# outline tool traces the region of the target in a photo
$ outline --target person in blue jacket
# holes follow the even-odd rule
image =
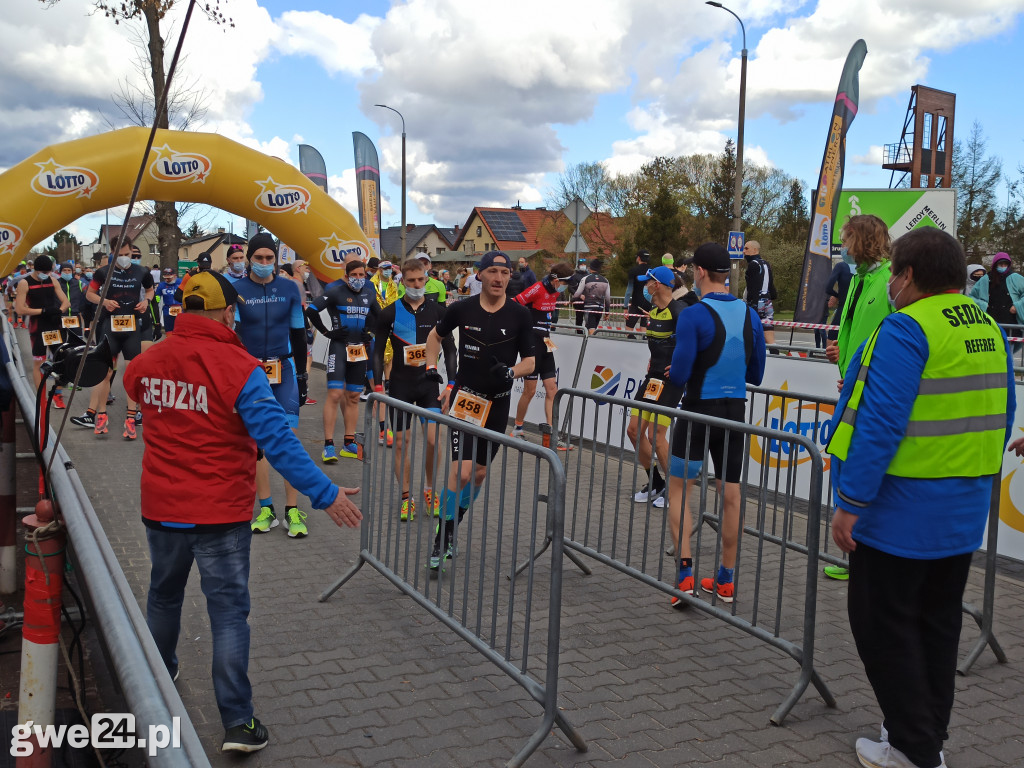
[[[168,333],[173,332],[176,317],[182,311],[181,302],[174,296],[182,281],[176,275],[172,268],[166,268],[162,271],[161,282],[156,285],[155,293],[159,300],[163,319],[163,325]]]
[[[759,384],[763,377],[766,355],[765,337],[757,310],[729,293],[725,283],[731,268],[729,253],[721,244],[706,243],[698,247],[688,263],[694,266],[694,283],[703,299],[679,313],[675,345],[668,376],[674,386],[686,387],[681,406],[682,410],[744,423],[746,384]],[[692,513],[688,493],[702,473],[706,442],[723,499],[722,558],[716,577],[701,579],[701,590],[715,593],[718,600],[732,603],[735,594],[733,578],[738,544],[740,512],[740,482],[744,461],[744,433],[713,427],[679,418],[671,442],[671,458],[669,468],[669,522],[679,554],[679,590],[695,595],[690,543]],[[674,608],[684,608],[685,602],[674,596],[671,603]]]
[[[831,535],[850,560],[848,611],[853,638],[884,717],[880,741],[858,738],[855,749],[862,765],[898,768],[933,768],[946,765],[942,753],[954,697],[962,599],[973,553],[982,543],[994,482],[1001,468],[1003,449],[1012,429],[1015,406],[1013,368],[1004,332],[962,292],[967,275],[963,249],[951,235],[935,228],[917,228],[893,243],[888,297],[895,310],[853,355],[835,412],[835,429],[828,445],[835,501]]]

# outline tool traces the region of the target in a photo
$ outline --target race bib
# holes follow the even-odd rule
[[[132,332],[136,330],[136,319],[134,315],[129,314],[127,315],[115,315],[111,316],[111,330],[114,332]]]
[[[80,325],[78,316],[62,316],[62,328],[79,328]]]
[[[261,364],[267,376],[269,383],[273,385],[280,384],[281,382],[281,373],[282,369],[281,365],[281,361],[277,359],[262,361]]]
[[[352,363],[366,361],[368,358],[365,345],[361,344],[356,345],[346,345],[346,361]]]
[[[457,394],[451,413],[453,417],[474,425],[482,427],[486,421],[491,405],[491,401],[474,394],[461,390]]]
[[[553,352],[557,350],[557,348],[553,341],[550,337],[544,337],[544,342],[545,346],[549,352]]]
[[[643,396],[646,400],[657,401],[660,397],[664,387],[664,381],[657,379],[650,379]]]
[[[51,331],[42,331],[42,338],[44,346],[56,346],[62,344],[63,341],[61,331],[57,330]]]
[[[404,362],[406,366],[413,367],[420,367],[425,365],[426,359],[426,344],[418,344],[416,345],[409,345],[404,348]]]
[[[182,305],[175,305],[168,308],[168,315],[171,317],[175,317],[181,314],[182,309]]]

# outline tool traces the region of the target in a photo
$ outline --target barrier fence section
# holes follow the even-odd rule
[[[569,410],[575,448],[565,453],[568,502],[564,547],[588,556],[719,619],[788,654],[800,664],[800,675],[792,690],[770,718],[779,726],[812,682],[829,708],[835,706],[835,699],[813,666],[821,511],[822,458],[816,445],[806,436],[736,421],[684,412],[672,407],[644,404],[641,417],[630,419],[638,402],[582,389],[559,389],[554,406],[555,419]],[[781,517],[769,519],[768,486],[750,473],[748,440],[769,440],[806,453],[808,460],[792,467],[774,501],[782,504]],[[720,597],[712,582],[708,600],[679,590],[677,553],[692,551],[694,583],[700,588],[702,577],[714,578],[727,548],[733,550],[735,600]],[[702,460],[704,471],[697,472],[693,464],[684,464],[689,478],[686,491],[670,492],[666,504],[650,492],[650,473],[657,462],[665,472],[674,455]],[[711,455],[720,451],[724,458],[720,471],[728,480],[723,491],[713,492]],[[802,516],[793,490],[797,482],[806,482],[811,491]],[[654,449],[645,448],[643,457],[631,447],[632,438],[642,443],[645,424],[649,442],[655,424]],[[683,496],[689,497],[677,531],[671,531],[673,519],[679,520]],[[790,539],[799,547],[784,546]]]
[[[831,523],[834,510],[830,467],[832,458],[823,452],[834,429],[834,412],[838,399],[785,390],[748,386],[747,421],[751,423],[807,436],[818,446],[823,455],[824,482],[821,499],[825,506],[819,560],[830,565],[847,566],[847,555],[835,548],[831,534]],[[1001,474],[993,476],[993,486],[986,537],[983,603],[981,608],[964,601],[961,609],[977,623],[981,634],[958,668],[960,674],[964,676],[988,645],[999,663],[1007,663],[1007,658],[993,631],[995,578],[997,567]],[[750,443],[750,465],[758,469],[762,486],[769,487],[773,505],[771,534],[775,535],[780,481],[793,467],[810,460],[801,446],[762,439]],[[805,477],[794,487],[797,498],[807,501],[811,492]],[[787,537],[787,545],[798,549],[802,546]]]
[[[156,768],[202,767],[210,764],[189,716],[159,654],[141,611],[72,461],[51,430],[44,456],[47,462],[57,452],[49,475],[55,500],[68,533],[69,556],[76,566],[74,571],[76,582],[84,587],[86,602],[98,627],[108,663],[113,669],[117,683],[136,722],[136,734],[153,733],[155,728],[170,728],[175,721],[180,723],[180,749],[150,749],[145,760]],[[6,316],[2,316],[5,365],[12,382],[25,425],[32,425],[35,410],[35,389],[24,367],[17,338]]]
[[[372,403],[387,407],[392,426],[408,425],[407,429],[394,429],[395,443],[390,452],[371,438],[364,445],[362,518],[359,561],[320,595],[324,602],[367,563],[517,682],[544,708],[543,721],[523,748],[506,765],[521,766],[557,725],[577,750],[586,751],[586,742],[558,708],[558,693],[565,472],[556,454],[551,450],[375,393],[366,404],[365,436],[377,435]],[[548,563],[531,560],[525,585],[510,576],[516,561],[534,551],[548,529],[554,534]],[[432,568],[430,558],[436,543],[441,553],[450,536],[454,556]],[[416,514],[402,522],[402,475]],[[473,459],[489,446],[494,453],[483,476]],[[441,496],[440,509],[435,513],[423,494],[428,487]]]

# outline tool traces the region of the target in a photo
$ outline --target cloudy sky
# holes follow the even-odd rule
[[[200,129],[214,131],[297,164],[297,144],[311,143],[326,157],[332,195],[355,212],[351,131],[364,131],[379,147],[384,177],[383,224],[397,224],[400,217],[400,123],[397,114],[372,106],[384,102],[404,113],[407,135],[409,222],[463,223],[474,205],[543,205],[556,174],[572,163],[603,160],[614,171],[632,171],[654,156],[720,151],[727,137],[735,137],[741,34],[734,16],[696,0],[407,0],[262,0],[220,0],[235,27],[218,27],[198,14],[189,29],[180,79],[200,89],[208,107]],[[912,84],[919,83],[957,93],[957,136],[964,137],[977,119],[1008,173],[1024,162],[1020,107],[1006,87],[1015,81],[1024,44],[1024,0],[733,0],[727,4],[746,22],[748,58],[746,157],[775,165],[814,185],[844,56],[857,38],[865,38],[869,52],[861,76],[861,111],[849,134],[847,187],[887,187],[890,174],[880,168],[881,146],[899,140]],[[6,47],[0,63],[0,171],[48,144],[86,136],[124,123],[111,95],[139,80],[136,43],[142,30],[92,14],[92,0],[62,0],[51,8],[38,0],[5,0],[0,29]],[[168,24],[168,60],[178,33],[185,0],[179,0]],[[213,210],[203,224],[241,229],[241,219]],[[85,241],[93,241],[100,217],[92,216],[71,227]]]

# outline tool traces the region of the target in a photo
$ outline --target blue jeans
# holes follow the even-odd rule
[[[248,675],[250,632],[247,620],[250,608],[249,583],[251,529],[247,521],[228,530],[208,533],[146,529],[152,564],[147,606],[147,623],[166,667],[173,678],[178,666],[176,652],[184,594],[193,561],[197,563],[212,629],[213,648],[212,675],[216,700],[225,729],[250,721],[253,716],[252,690]]]

